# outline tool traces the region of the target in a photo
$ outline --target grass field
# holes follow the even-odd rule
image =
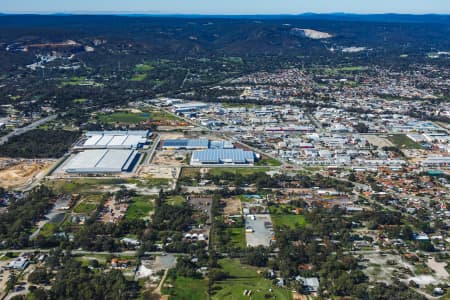
[[[250,168],[252,167],[247,168],[243,168],[225,167],[218,167],[220,168],[215,168],[209,169],[209,173],[216,176],[219,176],[226,172],[230,173],[239,174],[243,175],[243,176],[257,173],[261,173],[265,172],[270,171],[270,168],[263,168],[265,167],[259,168]]]
[[[38,234],[44,237],[49,237],[55,233],[57,229],[57,224],[51,223],[46,223],[41,229]]]
[[[138,220],[143,219],[149,217],[149,213],[154,209],[154,204],[153,199],[152,197],[144,196],[138,196],[133,198],[133,201],[128,208],[127,212],[126,213],[125,218],[129,220]]]
[[[389,140],[393,143],[400,148],[415,149],[420,149],[421,147],[420,145],[409,138],[404,134],[393,134],[395,135],[390,135],[388,136],[388,140]]]
[[[280,300],[285,299],[292,299],[292,294],[290,290],[278,288],[272,285],[271,280],[266,279],[257,273],[259,269],[258,268],[240,264],[239,259],[223,259],[218,262],[222,267],[223,271],[227,272],[231,277],[227,279],[219,282],[213,287],[218,290],[216,290],[214,295],[210,298],[219,300],[224,299],[249,299],[249,297],[243,295],[244,290],[252,290],[252,294],[251,296],[253,300],[274,299]],[[272,288],[272,292],[268,291]]]
[[[97,208],[98,204],[90,202],[87,202],[83,201],[75,207],[73,211],[76,213],[85,214],[89,214],[91,213]]]
[[[304,217],[300,215],[295,215],[281,214],[279,215],[271,215],[272,222],[274,223],[276,227],[280,227],[285,226],[292,228],[298,227],[296,226],[302,227],[306,225],[306,221]]]
[[[294,228],[298,226],[302,227],[306,225],[306,221],[303,215],[296,215],[289,212],[294,208],[287,205],[284,206],[270,206],[269,209],[271,216],[272,222],[274,223],[275,227],[279,227],[286,226],[290,228]]]
[[[176,120],[181,120],[180,118],[174,115],[164,111],[160,111],[156,110],[157,111],[151,111],[151,119],[154,121],[171,120],[171,121]]]
[[[174,280],[167,278],[166,283],[170,284],[174,287],[170,288],[164,287],[162,290],[163,294],[167,294],[170,295],[170,300],[185,300],[192,299],[199,300],[208,299],[207,292],[207,281],[202,279],[195,279],[184,277],[179,276]]]
[[[271,158],[264,158],[260,160],[256,163],[256,166],[281,166],[282,163],[279,161],[275,159]]]
[[[143,113],[120,112],[115,112],[113,113],[107,114],[103,114],[99,115],[99,119],[101,123],[114,124],[114,123],[133,124],[138,123],[144,121],[149,121],[151,116]]]
[[[167,203],[170,205],[183,205],[181,204],[185,203],[185,198],[183,196],[177,195],[175,196],[171,196],[167,198]]]
[[[150,63],[142,63],[144,64],[139,64],[135,66],[134,71],[139,72],[148,72],[153,70],[154,68],[154,66]]]
[[[244,227],[232,227],[234,228],[229,228],[226,230],[230,231],[231,235],[231,243],[233,247],[238,247],[244,249],[246,246],[245,232]]]
[[[137,81],[137,82],[145,80],[147,78],[147,74],[143,73],[145,74],[137,73],[139,74],[135,74],[131,77],[130,81]]]

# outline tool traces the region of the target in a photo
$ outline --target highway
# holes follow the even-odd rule
[[[16,136],[23,134],[40,126],[46,123],[55,119],[56,119],[57,115],[53,115],[49,116],[34,122],[24,127],[18,128],[16,128],[11,132],[4,136],[0,138],[0,145],[2,145],[6,143],[11,137]]]

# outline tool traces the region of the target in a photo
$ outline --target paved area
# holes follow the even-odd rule
[[[261,246],[259,245],[265,246],[269,246],[273,235],[272,222],[269,214],[259,214],[255,215],[255,220],[252,220],[251,215],[245,216],[245,228],[252,228],[254,232],[246,232],[246,237],[247,245],[252,247]]]

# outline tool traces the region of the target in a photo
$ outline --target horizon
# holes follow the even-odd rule
[[[313,12],[291,13],[250,13],[246,14],[232,13],[176,13],[154,12],[126,11],[71,11],[67,12],[61,11],[30,11],[14,12],[0,11],[0,15],[18,16],[23,15],[59,16],[79,16],[83,15],[98,16],[146,16],[150,17],[165,16],[170,16],[174,17],[179,16],[181,17],[186,16],[201,16],[210,17],[219,16],[236,17],[268,16],[272,17],[281,16],[293,17],[300,16],[357,16],[384,16],[388,15],[407,16],[450,16],[450,12],[446,13],[408,13],[388,12],[366,13],[342,12]]]
[[[275,3],[273,0],[230,0],[225,3],[205,0],[169,0],[164,2],[156,0],[130,0],[126,2],[102,0],[93,1],[81,0],[74,2],[66,0],[55,1],[49,0],[32,1],[28,0],[16,0],[15,2],[9,1],[2,5],[1,12],[5,14],[115,14],[170,15],[296,15],[308,13],[327,14],[345,13],[350,14],[410,14],[414,15],[433,14],[450,14],[450,4],[448,0],[430,0],[426,1],[420,0],[379,0],[375,2],[368,2],[362,3],[358,0],[342,0],[338,2],[331,0],[318,0],[312,3],[299,2],[292,0],[280,0]]]

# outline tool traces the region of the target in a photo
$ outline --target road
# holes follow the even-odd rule
[[[16,128],[11,132],[4,136],[0,138],[0,145],[2,145],[8,141],[10,137],[17,136],[23,134],[40,126],[46,123],[55,119],[56,119],[57,115],[52,115],[34,122],[24,127],[18,128]]]

